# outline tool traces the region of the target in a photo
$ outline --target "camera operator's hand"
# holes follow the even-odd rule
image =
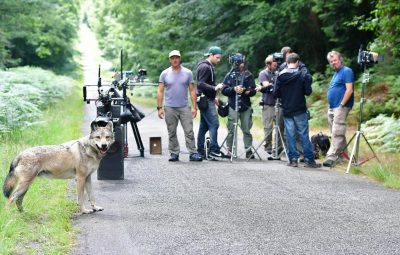
[[[219,83],[219,84],[215,86],[215,91],[221,90],[223,88],[224,84],[223,83]]]
[[[159,108],[158,111],[158,116],[160,119],[164,119],[164,115],[165,116],[163,108]]]
[[[236,93],[241,94],[243,93],[245,89],[244,88],[242,85],[238,85],[240,86],[235,86],[234,89]]]
[[[272,83],[268,81],[264,81],[263,83],[262,81],[262,86],[265,87],[273,85]]]

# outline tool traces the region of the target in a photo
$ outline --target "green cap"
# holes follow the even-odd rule
[[[216,46],[213,46],[209,48],[208,52],[204,54],[204,56],[208,56],[212,54],[213,55],[222,54],[222,52],[221,48]]]

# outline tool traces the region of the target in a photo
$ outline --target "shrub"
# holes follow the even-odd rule
[[[0,78],[3,82],[0,86],[0,132],[8,131],[15,128],[24,128],[36,123],[40,120],[42,110],[61,99],[70,94],[74,84],[71,78],[60,76],[56,76],[53,72],[44,70],[39,68],[27,67],[20,67],[4,71],[0,71]]]
[[[388,117],[382,114],[381,114],[374,118],[368,121],[362,125],[362,129],[368,140],[371,144],[377,146],[379,151],[384,152],[396,153],[400,152],[400,124],[399,120],[394,117]]]

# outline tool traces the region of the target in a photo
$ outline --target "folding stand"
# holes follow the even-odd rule
[[[287,160],[289,161],[286,148],[283,139],[279,126],[279,99],[276,99],[275,108],[275,121],[273,129],[275,132],[274,146],[273,147],[275,148],[272,154],[267,153],[268,157],[267,156],[268,160],[280,160],[281,154],[285,153]],[[255,150],[252,155],[254,155],[264,142],[266,142],[266,137],[265,137]],[[281,142],[284,150],[279,153],[278,152],[279,142],[278,144],[279,139]]]
[[[365,100],[364,96],[365,94],[365,87],[369,80],[369,74],[366,70],[366,65],[367,64],[363,63],[364,71],[363,76],[362,87],[362,91],[360,101],[360,106],[357,130],[345,147],[342,151],[341,153],[343,153],[350,144],[355,137],[355,140],[351,154],[349,158],[349,162],[345,173],[349,173],[350,168],[351,164],[356,165],[354,166],[359,166],[363,164],[371,159],[375,158],[377,159],[379,163],[381,163],[379,159],[368,141],[364,134],[361,130],[362,116],[363,105]],[[359,153],[360,137],[362,136],[372,152],[374,156],[361,161],[359,159]]]

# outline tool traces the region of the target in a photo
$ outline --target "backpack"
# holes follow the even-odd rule
[[[314,154],[316,159],[320,158],[320,154],[324,156],[326,155],[328,151],[330,146],[330,142],[329,137],[321,132],[319,132],[319,133],[312,136],[311,139],[311,143],[313,144],[314,150]]]

